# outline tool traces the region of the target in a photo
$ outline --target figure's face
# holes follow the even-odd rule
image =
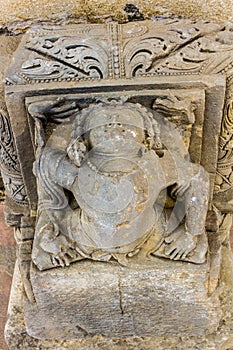
[[[144,130],[134,125],[124,124],[119,121],[117,122],[112,122],[112,121],[107,124],[93,128],[89,133],[88,138],[89,144],[92,148],[99,145],[103,145],[109,143],[106,141],[112,141],[114,145],[114,143],[120,143],[124,144],[131,141],[142,144],[145,138]]]
[[[114,144],[124,144],[132,142],[141,144],[145,140],[144,125],[143,120],[140,113],[125,107],[112,108],[104,108],[91,118],[88,122],[88,128],[87,137],[89,144],[92,148],[98,146],[110,145],[110,143]]]

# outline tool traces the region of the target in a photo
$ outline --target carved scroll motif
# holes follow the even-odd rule
[[[100,40],[97,38],[102,38],[104,34],[101,29],[97,29],[95,33],[90,28],[86,27],[85,30],[81,31],[74,36],[68,35],[60,36],[59,32],[57,36],[48,32],[45,36],[43,32],[38,35],[38,33],[32,33],[29,39],[26,43],[26,48],[32,52],[30,59],[23,63],[21,68],[20,75],[28,81],[34,80],[46,82],[50,80],[57,81],[55,80],[89,79],[93,78],[97,79],[106,78],[108,67],[108,54],[104,40]],[[78,37],[79,33],[81,37]]]
[[[78,80],[131,78],[138,76],[168,75],[229,74],[233,71],[232,65],[233,34],[231,25],[215,24],[202,21],[198,21],[178,20],[148,21],[130,23],[123,25],[112,23],[106,25],[80,26],[78,30],[70,28],[64,29],[58,28],[56,32],[49,29],[34,29],[30,31],[24,44],[25,49],[31,52],[26,61],[22,62],[14,72],[14,76],[6,79],[7,84],[41,82]]]
[[[153,24],[150,26],[140,26],[136,24],[124,27],[124,46],[123,44],[125,68],[127,77],[145,75],[152,75],[197,74],[215,74],[222,73],[232,67],[232,56],[231,51],[233,47],[233,35],[230,27],[212,24],[205,22],[195,22],[175,20],[166,20],[156,26]],[[137,38],[132,40],[133,36]]]
[[[0,143],[0,166],[6,192],[7,196],[15,202],[20,205],[28,205],[25,188],[20,169],[20,165],[17,157],[17,153],[9,121],[5,111],[1,110],[0,113],[0,132],[1,136]]]

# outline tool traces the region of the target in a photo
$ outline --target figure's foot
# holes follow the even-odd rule
[[[197,236],[192,236],[190,233],[182,231],[175,231],[165,238],[165,242],[167,245],[165,248],[165,253],[170,259],[175,260],[182,260],[186,258],[188,254],[192,252],[195,248],[197,243]]]

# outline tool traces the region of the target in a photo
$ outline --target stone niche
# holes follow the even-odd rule
[[[232,94],[233,84],[233,38],[231,25],[166,19],[158,21],[139,21],[120,25],[114,22],[107,24],[84,24],[54,27],[45,26],[32,29],[24,35],[5,77],[5,100],[7,108],[1,110],[1,170],[6,190],[5,215],[7,223],[15,227],[18,257],[15,270],[5,334],[9,349],[169,349],[230,349],[233,344],[231,313],[232,258],[229,246],[229,233],[232,212],[233,122]]]

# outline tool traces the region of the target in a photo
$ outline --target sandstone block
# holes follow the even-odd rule
[[[83,261],[64,269],[60,268],[39,272],[35,267],[31,272],[31,279],[37,304],[25,303],[25,317],[27,332],[33,337],[40,339],[67,339],[82,338],[87,336],[100,335],[107,337],[116,337],[121,338],[133,336],[199,336],[205,333],[210,333],[216,329],[219,323],[219,312],[217,299],[207,297],[207,286],[208,264],[198,265],[177,263],[155,259],[142,265],[135,263],[129,267],[124,267],[97,262]]]

